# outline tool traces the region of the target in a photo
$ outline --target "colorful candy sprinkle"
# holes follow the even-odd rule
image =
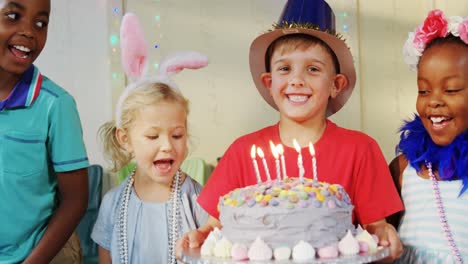
[[[252,199],[247,201],[247,205],[250,207],[252,207],[256,204],[255,200]]]
[[[314,199],[313,204],[316,208],[321,208],[322,207],[322,203],[320,201],[316,200],[315,201]]]
[[[302,185],[297,178],[289,178],[280,182],[276,180],[249,186],[244,188],[238,188],[227,194],[222,196],[219,200],[218,206],[225,206],[240,207],[245,206],[252,207],[256,204],[262,207],[273,206],[280,206],[290,209],[298,207],[303,208],[310,206],[317,208],[325,207],[330,209],[339,208],[344,208],[350,205],[350,199],[344,190],[343,187],[337,184],[331,184],[320,182],[310,179],[305,179]]]

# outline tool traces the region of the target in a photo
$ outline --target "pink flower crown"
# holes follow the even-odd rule
[[[437,38],[445,38],[450,34],[461,39],[464,43],[468,44],[468,17],[452,16],[447,19],[441,10],[431,10],[424,22],[416,28],[414,32],[410,32],[403,48],[403,54],[406,64],[408,64],[411,70],[416,70],[419,60],[427,45],[433,40]]]

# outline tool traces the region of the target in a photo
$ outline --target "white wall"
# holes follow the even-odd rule
[[[410,31],[414,31],[417,25],[421,24],[429,11],[436,8],[443,10],[446,16],[459,15],[468,16],[468,0],[447,0],[443,1],[431,0],[414,0],[410,1],[394,0],[377,1],[373,0],[359,0],[359,36],[361,68],[360,72],[362,99],[362,110],[363,130],[378,141],[388,162],[395,156],[394,149],[400,138],[396,131],[402,124],[402,120],[411,117],[416,110],[415,106],[417,94],[416,73],[409,70],[403,60],[402,48]]]
[[[213,163],[236,137],[278,121],[277,113],[262,100],[252,82],[248,65],[248,52],[251,41],[277,20],[285,0],[126,0],[126,9],[135,13],[142,19],[149,46],[159,44],[160,48],[151,50],[151,61],[156,62],[169,52],[185,49],[197,50],[209,55],[211,62],[207,68],[196,71],[187,70],[174,77],[185,94],[191,101],[190,127],[193,138],[192,156],[199,156]],[[349,24],[349,31],[345,36],[352,50],[358,74],[358,82],[349,103],[332,119],[342,126],[366,132],[378,141],[388,161],[394,157],[394,147],[398,140],[396,132],[402,121],[414,112],[416,96],[415,74],[408,70],[402,59],[401,49],[409,31],[413,30],[424,18],[431,8],[440,8],[449,15],[468,15],[468,0],[414,0],[410,1],[394,0],[377,1],[373,0],[328,0],[337,15],[338,28],[344,23]],[[92,163],[102,163],[102,158],[96,140],[96,131],[102,123],[112,118],[115,99],[123,88],[122,78],[112,79],[111,72],[119,72],[118,53],[110,52],[109,37],[118,27],[120,15],[111,11],[113,6],[122,7],[123,0],[91,0],[69,1],[52,0],[53,9],[47,46],[37,62],[43,72],[68,90],[76,99],[83,123],[85,140]],[[342,11],[348,12],[347,20],[339,16]],[[155,13],[160,15],[160,22],[155,22]]]
[[[111,97],[108,56],[108,33],[106,0],[86,0],[74,1],[52,0],[52,8],[47,43],[36,63],[42,73],[56,82],[72,94],[77,102],[78,108],[83,126],[84,138],[90,162],[103,164],[103,159],[96,138],[96,133],[99,126],[112,117],[111,110],[112,101]]]
[[[211,60],[207,68],[195,71],[187,70],[174,77],[183,92],[191,101],[190,126],[193,141],[192,156],[202,157],[212,164],[222,155],[232,141],[239,136],[278,122],[279,114],[264,101],[253,84],[249,68],[249,47],[254,38],[271,28],[272,24],[278,20],[286,0],[239,0],[235,1],[217,0],[159,0],[126,0],[126,11],[138,14],[151,48],[150,60],[152,64],[161,60],[164,55],[179,50],[195,50],[206,54]],[[334,0],[330,2],[336,13],[337,28],[346,22],[350,32],[345,36],[353,51],[358,66],[358,51],[355,13],[357,9],[356,0]],[[361,129],[360,101],[359,85],[357,85],[353,95],[348,104],[337,114],[333,116],[333,120],[344,126],[355,129]],[[346,8],[348,16],[345,21],[339,16]],[[154,44],[158,44],[159,48],[153,48]],[[159,21],[154,19],[159,14]],[[157,72],[152,68],[152,75]]]

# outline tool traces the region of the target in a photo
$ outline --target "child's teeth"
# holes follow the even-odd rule
[[[431,121],[434,123],[438,123],[443,121],[446,119],[442,117],[431,117]]]
[[[291,95],[290,95],[289,98],[291,101],[296,102],[305,102],[307,100],[308,96]]]
[[[19,50],[25,52],[30,52],[30,49],[26,47],[22,46],[15,45],[14,47]]]

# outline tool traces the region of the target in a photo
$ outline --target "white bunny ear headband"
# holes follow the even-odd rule
[[[131,93],[146,83],[162,83],[166,84],[172,88],[179,90],[176,84],[169,77],[185,69],[197,69],[202,68],[208,65],[208,58],[204,55],[200,53],[192,51],[188,51],[178,52],[166,57],[160,64],[158,75],[149,76],[145,76],[146,71],[148,64],[148,50],[143,31],[136,15],[131,13],[126,13],[123,17],[120,29],[121,53],[122,66],[130,81],[130,83],[124,90],[117,103],[115,120],[117,128],[121,126],[121,109],[123,102],[128,96]]]

